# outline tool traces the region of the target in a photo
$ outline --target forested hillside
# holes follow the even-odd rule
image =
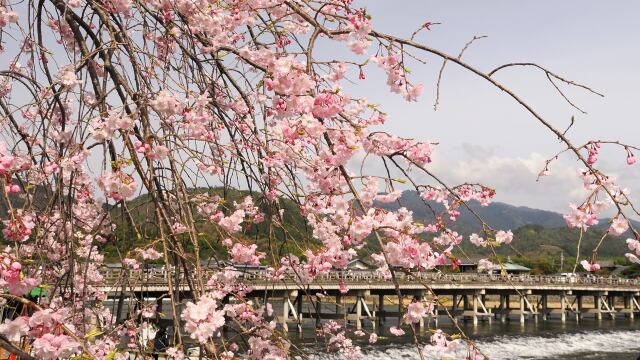
[[[559,266],[561,253],[565,258],[565,264],[573,264],[576,254],[579,230],[566,228],[561,214],[549,211],[515,206],[497,202],[485,207],[476,202],[470,202],[469,206],[496,229],[511,229],[515,236],[511,246],[498,248],[498,255],[515,257],[520,261],[546,268]],[[111,206],[110,213],[117,226],[113,237],[103,246],[108,261],[116,261],[126,255],[126,250],[135,248],[154,240],[158,234],[153,204],[148,195],[142,195],[125,203],[133,221],[137,225],[138,236],[130,225],[125,212],[119,207]],[[287,251],[302,256],[300,243],[312,248],[322,246],[312,238],[297,205],[289,199],[279,199],[279,207],[283,210],[284,230],[278,227],[270,227],[266,221],[252,226],[242,235],[256,242],[261,250],[267,252],[271,247],[275,252],[267,255],[277,258],[279,253]],[[222,259],[226,259],[226,250],[221,244],[223,238],[209,221],[198,214],[195,204],[191,204],[195,215],[200,249],[205,259],[216,253]],[[412,211],[416,219],[425,222],[433,220],[433,214],[414,191],[405,191],[397,203],[385,204],[388,209],[395,209],[401,205]],[[226,200],[221,201],[221,209],[233,208],[233,202],[240,202],[250,192],[218,188],[212,190],[194,189],[190,192],[210,197],[217,196]],[[626,246],[624,236],[619,238],[609,238],[598,254],[599,258],[617,259],[623,263]],[[480,224],[468,210],[461,206],[461,214],[452,228],[465,236],[480,231]],[[582,241],[582,257],[588,257],[606,229],[607,220],[603,219],[600,226],[584,233]],[[492,256],[491,250],[476,247],[464,241],[457,256],[464,257]],[[363,257],[380,250],[377,242],[371,240],[359,253]],[[37,202],[44,202],[46,198],[44,189],[38,189]],[[0,210],[5,217],[7,209],[6,200],[0,202]],[[428,203],[437,212],[444,210],[440,204]],[[262,211],[269,213],[268,207],[262,207]],[[16,196],[12,202],[21,202]]]

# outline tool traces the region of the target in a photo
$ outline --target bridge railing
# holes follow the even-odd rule
[[[511,274],[507,275],[474,273],[455,273],[423,272],[409,273],[395,272],[396,279],[402,283],[452,284],[495,284],[499,283],[519,285],[532,285],[536,284],[563,285],[573,284],[577,285],[594,286],[640,287],[640,280],[612,277],[584,276],[563,276],[523,274],[519,275]],[[135,270],[111,268],[104,269],[102,273],[107,283],[112,285],[125,283],[166,285],[170,275],[173,282],[186,283],[185,273],[181,272],[177,280],[173,271],[168,271],[164,266],[144,269]],[[314,283],[330,283],[343,282],[347,284],[352,283],[381,283],[390,281],[383,274],[372,270],[344,270],[320,274],[314,279]],[[257,283],[274,282],[269,272],[265,270],[243,270],[240,275],[243,281],[250,284]],[[297,283],[295,274],[288,274],[282,282]],[[209,277],[219,270],[214,269],[205,269],[206,277]]]

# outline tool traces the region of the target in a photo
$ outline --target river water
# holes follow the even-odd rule
[[[564,324],[556,316],[546,321],[529,319],[522,325],[515,316],[505,323],[495,320],[491,323],[481,322],[477,327],[468,322],[460,321],[459,325],[466,335],[474,341],[484,354],[493,360],[532,359],[559,359],[576,360],[580,359],[619,360],[640,360],[640,319],[633,320],[620,316],[614,320],[598,320],[591,318],[580,319],[579,323],[570,315]],[[367,340],[372,329],[370,321],[363,321],[363,329],[368,335],[352,339],[362,349],[363,359],[388,360],[402,359],[410,360],[419,359],[416,348],[409,335],[398,337],[388,333],[388,328],[396,324],[398,319],[389,318],[377,332],[380,340],[372,346]],[[294,344],[315,360],[340,360],[344,358],[328,352],[323,347],[324,341],[315,334],[314,321],[309,319],[304,322],[304,327],[302,333],[296,333],[296,324],[290,324],[290,337]],[[459,332],[449,320],[441,321],[439,328],[450,334]],[[467,347],[462,347],[457,351],[452,353],[447,359],[465,359]],[[426,343],[429,338],[428,332],[418,335],[420,343]],[[322,303],[323,311],[328,312],[336,306]],[[283,312],[280,305],[274,304],[275,314]],[[433,354],[425,354],[425,359],[441,359]],[[353,323],[350,323],[349,332],[353,332]],[[169,306],[165,306],[165,310],[170,316]],[[304,311],[309,311],[307,303]]]
[[[522,325],[516,320],[504,324],[497,322],[481,324],[475,327],[461,323],[460,326],[464,331],[490,359],[499,360],[522,359],[568,359],[635,360],[640,359],[640,320],[619,319],[598,321],[591,319],[582,319],[578,325],[575,321],[568,321],[564,324],[558,320],[540,321],[536,323],[530,320]],[[366,338],[354,340],[362,349],[364,359],[388,360],[393,359],[419,359],[418,353],[409,336],[398,337],[383,332],[377,344],[369,345]],[[325,360],[342,358],[333,354],[327,354],[316,341],[313,331],[306,331],[296,341],[298,346],[312,353],[312,359]],[[466,354],[466,346],[448,355],[450,359],[464,359]],[[452,326],[444,324],[439,328],[450,333],[456,332]],[[426,359],[441,359],[433,354],[425,354]],[[428,340],[429,334],[424,334],[419,337],[423,342]]]

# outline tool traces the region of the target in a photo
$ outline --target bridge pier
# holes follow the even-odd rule
[[[500,313],[500,319],[501,323],[505,323],[507,319],[507,315],[509,304],[509,295],[506,295],[500,294],[500,307],[499,305]]]
[[[419,330],[421,332],[423,331],[424,327],[424,317],[421,317],[418,324]],[[423,296],[425,296],[421,293],[422,294],[419,294],[414,297],[416,301],[422,302],[423,300]]]
[[[629,318],[633,319],[634,317],[633,309],[631,307],[631,300],[630,296],[624,296],[623,298],[624,308],[622,311],[622,312],[627,313]]]
[[[478,325],[479,319],[486,320],[487,318],[490,323],[491,321],[491,315],[492,315],[485,305],[485,301],[486,299],[485,294],[485,290],[476,290],[472,295],[472,317],[473,325],[476,326]]]
[[[160,320],[160,315],[163,311],[163,298],[164,297],[160,296],[156,299],[156,322],[159,322]]]
[[[561,302],[560,306],[561,312],[561,321],[563,324],[566,320],[566,307],[567,303],[566,298],[566,292],[562,292],[560,296]]]
[[[640,311],[640,305],[639,307],[638,302],[636,299],[637,294],[632,294],[630,295],[624,295],[623,297],[624,305],[624,309],[620,312],[626,313],[627,315],[630,319],[634,319],[635,317],[635,313],[636,311]]]
[[[611,319],[615,319],[616,314],[615,303],[615,295],[609,295],[608,298],[609,308]]]
[[[337,294],[339,295],[336,295],[336,305],[335,312],[337,317],[339,317],[339,315],[343,315],[342,320],[343,320],[343,324],[346,328],[347,322],[347,318],[345,308],[346,304],[344,304],[343,298],[341,294]]]
[[[283,333],[289,331],[288,323],[290,322],[290,314],[297,323],[298,331],[301,331],[302,315],[301,311],[302,298],[303,294],[299,294],[297,290],[293,290],[291,291],[284,291],[282,295],[282,309],[283,307],[282,315],[280,321]],[[297,312],[294,305],[291,301],[292,296],[296,302],[298,306]]]
[[[458,321],[457,310],[458,301],[457,296],[458,295],[454,294],[452,296],[452,306],[451,315],[453,319],[453,322],[457,324]]]
[[[379,326],[383,326],[382,325],[385,321],[384,298],[384,294],[379,294],[378,297],[378,304],[377,319]]]
[[[285,292],[283,296],[283,311],[282,315],[281,324],[283,332],[288,332],[288,321],[290,309],[289,308],[289,303],[288,299],[289,297],[289,293]]]
[[[315,310],[316,314],[315,319],[315,325],[316,329],[322,328],[321,327],[322,305],[322,299],[320,296],[316,296]]]
[[[576,298],[576,322],[579,322],[579,320],[583,319],[583,313],[584,309],[583,304],[583,296],[581,295],[577,295]]]
[[[361,331],[362,327],[362,320],[361,322],[362,314],[362,305],[361,307],[362,296],[357,294],[355,308],[356,314],[356,329]]]
[[[473,306],[473,325],[476,326],[478,325],[478,295],[474,293],[473,296],[472,302]]]

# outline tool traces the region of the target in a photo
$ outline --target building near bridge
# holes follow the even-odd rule
[[[471,257],[464,259],[459,259],[460,263],[454,269],[451,260],[448,260],[446,264],[438,266],[435,268],[443,272],[478,273],[478,264],[479,260],[487,257]],[[527,267],[512,261],[509,256],[502,264],[502,268],[490,271],[489,273],[498,274],[502,273],[502,269],[506,274],[521,275],[531,273],[531,269]]]
[[[512,262],[512,261],[509,256],[506,262],[502,264],[505,272],[508,274],[520,275],[523,274],[530,274],[531,270],[531,269],[525,266]],[[491,273],[498,273],[502,272],[501,268],[496,270],[492,270]]]

